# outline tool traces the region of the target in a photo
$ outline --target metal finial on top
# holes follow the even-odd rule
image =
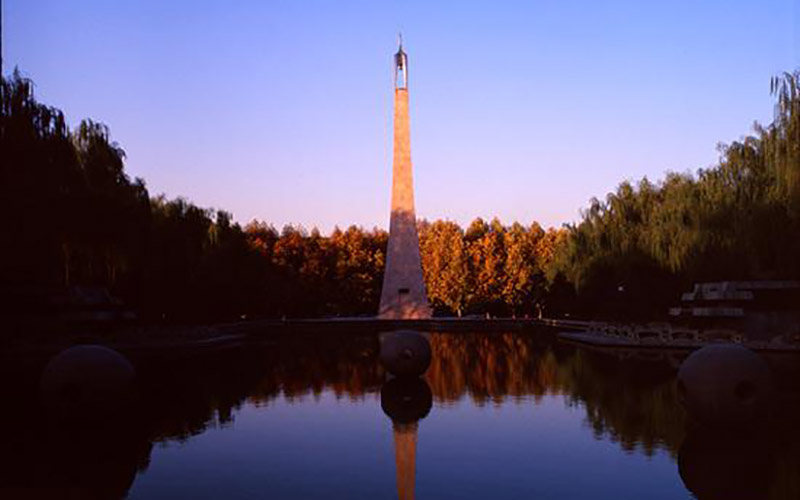
[[[408,84],[408,59],[407,55],[403,49],[402,42],[402,34],[398,32],[398,51],[395,55],[395,88],[407,88]]]

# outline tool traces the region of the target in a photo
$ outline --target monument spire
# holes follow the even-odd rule
[[[398,35],[398,52],[394,55],[395,71],[393,177],[389,239],[386,256],[386,263],[378,317],[390,319],[416,319],[431,317],[431,312],[428,303],[422,271],[414,202],[411,155],[410,150],[410,131],[408,105],[409,100],[408,85],[408,57],[402,46],[402,35]]]

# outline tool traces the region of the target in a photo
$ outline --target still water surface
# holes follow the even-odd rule
[[[36,467],[84,482],[93,478],[107,487],[108,496],[150,499],[195,498],[436,498],[639,499],[724,498],[732,484],[742,498],[799,498],[800,457],[797,434],[781,436],[779,445],[767,437],[719,447],[715,440],[688,430],[686,418],[677,401],[674,379],[678,358],[642,359],[590,351],[561,343],[545,333],[507,333],[499,334],[433,333],[430,338],[433,351],[432,365],[423,379],[400,381],[387,377],[379,363],[377,335],[343,335],[326,333],[277,337],[262,343],[140,368],[141,414],[132,428],[88,440],[78,449],[75,437],[39,437],[53,462]],[[71,451],[52,453],[53,448]]]

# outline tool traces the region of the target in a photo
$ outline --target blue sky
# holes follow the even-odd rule
[[[63,109],[73,126],[86,116],[105,123],[128,154],[128,173],[145,178],[152,194],[182,195],[200,205],[228,209],[240,223],[256,218],[276,224],[295,223],[328,231],[335,225],[388,226],[391,168],[392,61],[398,31],[402,30],[409,59],[412,142],[418,217],[450,219],[465,224],[477,216],[556,226],[576,219],[591,196],[603,197],[624,179],[660,179],[667,170],[690,171],[713,165],[717,158],[716,144],[737,139],[750,130],[753,121],[769,122],[772,112],[769,77],[800,66],[800,17],[797,0],[725,1],[633,1],[419,2],[132,0],[7,0],[3,2],[4,72],[16,66],[36,83],[39,99]]]

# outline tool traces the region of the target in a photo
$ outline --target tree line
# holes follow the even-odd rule
[[[241,227],[228,212],[199,207],[184,199],[150,195],[143,179],[129,177],[124,170],[125,153],[102,124],[87,119],[71,130],[60,110],[36,101],[32,82],[16,73],[0,81],[0,209],[7,219],[0,252],[0,303],[13,307],[20,295],[51,295],[77,285],[107,288],[147,321],[216,321],[250,317],[299,317],[374,314],[378,307],[388,234],[381,229],[337,228],[328,236],[293,225],[278,229],[259,220]],[[720,148],[719,165],[696,173],[669,173],[663,181],[624,182],[603,200],[592,199],[579,223],[545,231],[538,223],[504,225],[501,221],[476,219],[465,229],[450,220],[419,221],[420,247],[428,296],[437,314],[474,314],[548,316],[570,313],[584,316],[657,315],[694,281],[722,279],[800,278],[800,72],[773,79],[771,90],[776,99],[774,121],[768,126],[755,125],[753,134]]]
[[[771,92],[775,98],[774,119],[767,127],[756,123],[751,134],[729,144],[721,144],[719,162],[712,168],[699,170],[695,175],[688,173],[668,173],[663,181],[655,183],[645,178],[636,183],[624,182],[603,200],[592,199],[580,222],[566,227],[569,235],[556,253],[555,263],[550,270],[551,279],[560,276],[577,290],[583,314],[640,312],[648,316],[661,311],[694,282],[745,279],[798,279],[800,275],[800,70],[771,79]]]

